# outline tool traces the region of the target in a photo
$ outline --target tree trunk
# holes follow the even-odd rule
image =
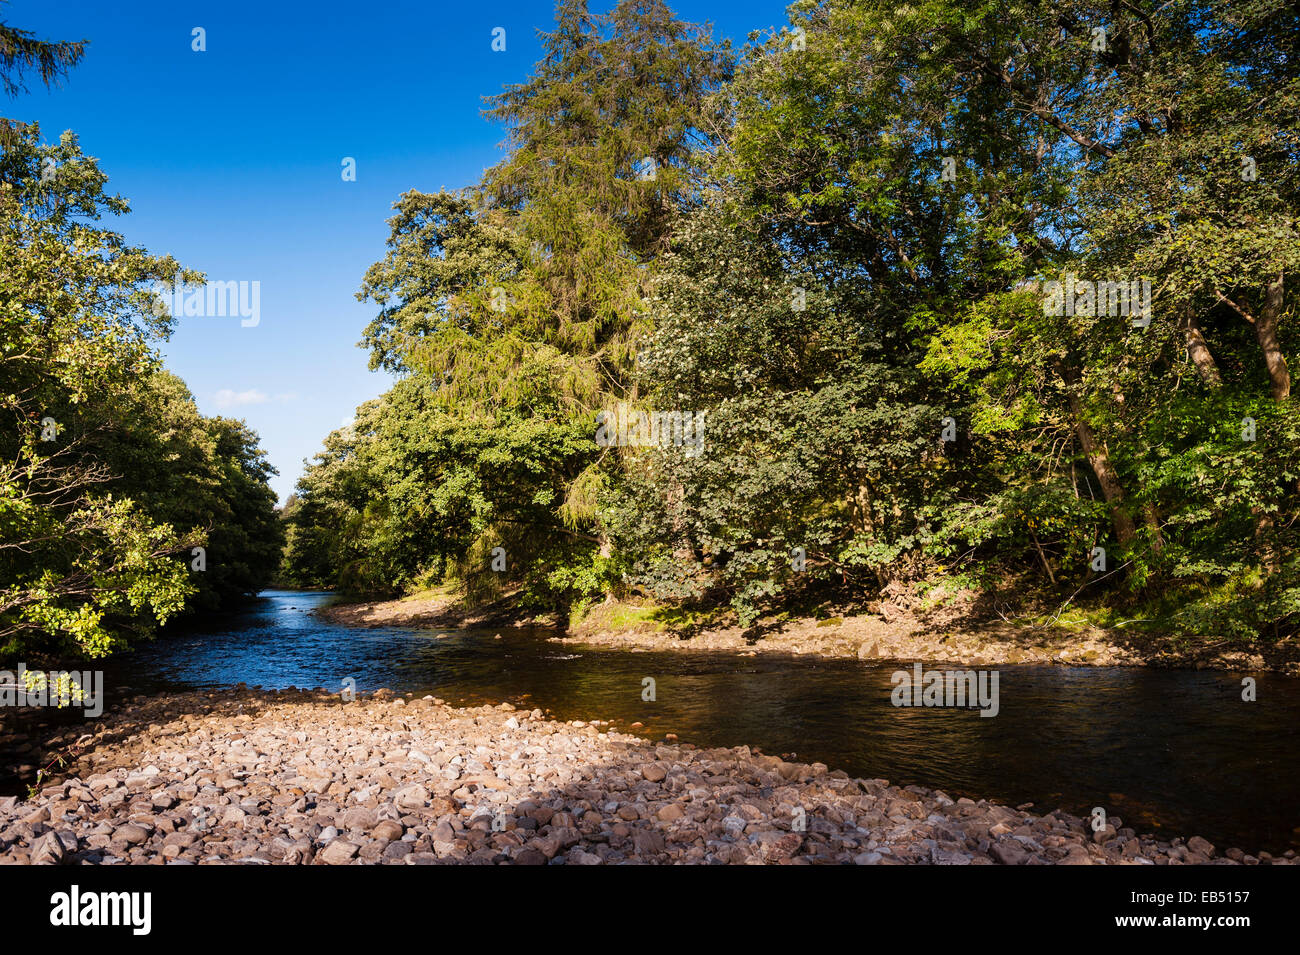
[[[1272,397],[1279,402],[1290,396],[1290,379],[1289,370],[1282,351],[1278,336],[1278,327],[1283,307],[1284,273],[1280,273],[1267,285],[1264,305],[1255,324],[1257,338],[1261,348],[1269,377]]]
[[[1220,372],[1190,306],[1187,306],[1184,313],[1183,328],[1187,348],[1190,356],[1199,373],[1204,384],[1211,388],[1219,388],[1222,383]]]
[[[851,511],[855,514],[860,531],[874,541],[877,535],[874,520],[872,516],[872,496],[869,486],[860,475],[856,476],[850,472],[850,486],[856,484],[856,492],[851,492],[848,501]],[[882,589],[887,585],[888,579],[881,567],[872,568],[879,584]]]
[[[1158,511],[1154,503],[1148,503],[1143,506],[1144,523],[1151,535],[1151,548],[1154,553],[1159,553],[1163,550],[1164,544]]]
[[[1275,525],[1273,519],[1259,507],[1253,507],[1252,512],[1256,519],[1255,539],[1257,548],[1262,560],[1265,570],[1270,574],[1277,574],[1280,568],[1280,558],[1274,543],[1274,533]]]
[[[1056,585],[1055,577],[1039,540],[1035,532],[1031,528],[1030,535],[1044,568],[1049,578],[1050,583],[1054,586]]]
[[[1082,446],[1096,475],[1106,501],[1111,507],[1112,520],[1118,542],[1123,546],[1131,544],[1135,537],[1135,526],[1124,505],[1124,493],[1109,459],[1109,454],[1104,442],[1097,438],[1090,427],[1079,416],[1078,399],[1073,397],[1071,403],[1075,410],[1076,422],[1075,427]]]
[[[1066,383],[1075,430],[1083,450],[1097,478],[1106,502],[1110,505],[1112,520],[1117,540],[1121,546],[1128,546],[1135,538],[1135,525],[1124,504],[1124,493],[1116,472],[1110,462],[1108,450],[1104,441],[1098,438],[1084,418],[1082,402],[1077,390],[1080,379],[1078,371],[1068,366],[1062,366],[1062,375]]]
[[[1153,502],[1147,501],[1142,506],[1143,523],[1150,535],[1152,552],[1159,553],[1163,548],[1164,544],[1157,507]],[[1112,390],[1115,401],[1120,410],[1115,420],[1115,426],[1120,436],[1127,441],[1132,441],[1131,429],[1125,421],[1123,413],[1124,397],[1117,384],[1112,384]]]

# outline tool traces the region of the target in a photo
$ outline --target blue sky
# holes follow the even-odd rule
[[[272,484],[283,501],[326,434],[351,417],[354,407],[388,388],[388,376],[367,371],[367,354],[355,346],[374,309],[353,297],[368,266],[382,257],[392,202],[406,189],[458,188],[473,183],[500,158],[504,130],[482,118],[483,97],[526,78],[541,53],[536,31],[553,26],[552,3],[314,2],[137,0],[126,3],[14,0],[0,7],[0,20],[50,39],[91,41],[83,64],[52,92],[31,81],[31,93],[0,105],[2,115],[39,123],[47,141],[72,128],[109,176],[111,188],[131,201],[132,213],[112,224],[133,243],[174,257],[216,281],[260,282],[260,322],[245,328],[238,317],[184,317],[163,349],[169,368],[187,381],[204,413],[243,417],[257,432],[280,475]],[[716,35],[730,37],[738,49],[749,31],[783,25],[786,0],[668,0],[675,14],[692,22],[712,21]],[[356,160],[356,181],[344,182],[341,175],[343,157]],[[492,52],[492,30],[506,29],[506,51]],[[191,50],[195,26],[206,30],[206,52]],[[613,3],[593,0],[591,10],[604,11]]]

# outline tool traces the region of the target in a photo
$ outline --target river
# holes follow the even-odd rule
[[[905,664],[691,652],[642,652],[555,644],[540,633],[507,629],[446,632],[405,628],[360,629],[328,624],[310,613],[331,598],[329,594],[267,590],[245,612],[217,616],[116,659],[106,668],[109,686],[139,690],[232,685],[341,689],[347,677],[363,692],[381,687],[442,697],[452,703],[512,702],[551,710],[558,719],[616,719],[622,729],[639,720],[650,739],[669,733],[701,746],[749,745],[865,776],[942,789],[951,796],[985,797],[1046,812],[1061,807],[1083,816],[1099,805],[1141,831],[1208,838],[1218,846],[1277,852],[1300,846],[1300,680],[1258,673],[1258,701],[1242,702],[1240,672],[1044,666],[1001,666],[998,716],[986,719],[974,710],[896,707],[890,703],[891,675]],[[645,677],[655,679],[656,701],[641,699]]]

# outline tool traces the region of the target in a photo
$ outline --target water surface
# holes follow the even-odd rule
[[[361,692],[379,688],[435,694],[454,703],[511,702],[549,709],[559,718],[640,721],[647,737],[673,733],[702,747],[745,744],[871,777],[1017,804],[1030,802],[1042,813],[1061,807],[1084,816],[1097,805],[1142,830],[1208,838],[1218,846],[1279,852],[1300,842],[1300,680],[1258,674],[1258,702],[1241,701],[1241,674],[1231,672],[1031,666],[1000,666],[1000,713],[984,719],[975,711],[895,707],[890,703],[891,674],[905,664],[688,652],[644,652],[558,645],[533,632],[479,630],[444,632],[403,628],[358,629],[329,624],[309,613],[331,598],[323,593],[267,591],[244,613],[209,618],[202,626],[168,636],[114,662],[107,679],[139,688],[231,686],[340,688],[349,676]],[[656,680],[656,702],[642,701],[643,678]]]

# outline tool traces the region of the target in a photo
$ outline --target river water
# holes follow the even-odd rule
[[[1242,702],[1240,672],[1027,666],[1000,666],[998,715],[987,719],[974,710],[894,707],[891,703],[892,673],[911,664],[687,652],[638,652],[555,644],[539,633],[511,630],[432,631],[403,628],[358,629],[329,624],[309,613],[331,598],[319,593],[268,590],[243,613],[213,617],[182,633],[170,634],[110,664],[108,684],[146,689],[232,685],[341,689],[347,677],[363,692],[383,687],[436,695],[454,703],[510,702],[549,709],[560,719],[616,719],[621,729],[638,720],[652,739],[668,733],[701,746],[749,745],[864,776],[942,789],[951,796],[985,797],[1046,812],[1061,807],[1083,816],[1099,805],[1140,830],[1207,838],[1218,846],[1277,852],[1300,845],[1300,679],[1258,674],[1258,701]],[[656,701],[642,700],[644,678],[655,679]]]

